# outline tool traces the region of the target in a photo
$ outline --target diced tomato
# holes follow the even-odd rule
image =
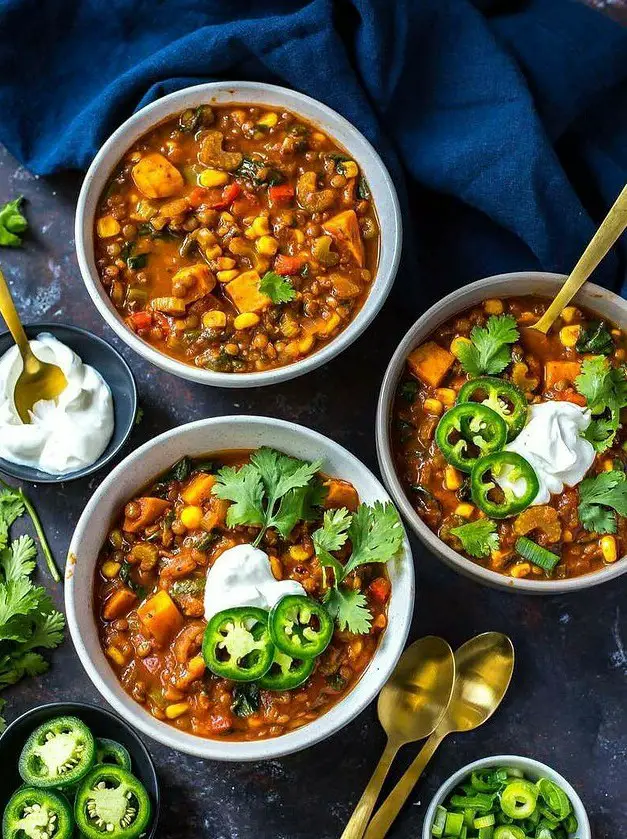
[[[190,193],[187,198],[188,202],[192,208],[196,208],[202,204],[206,199],[208,195],[208,190],[202,187],[197,186]]]
[[[128,320],[129,324],[135,331],[149,328],[152,324],[152,312],[142,311],[131,314]]]
[[[273,204],[289,203],[294,197],[295,192],[293,187],[289,184],[280,184],[282,185],[270,186],[268,189],[268,194],[270,201]]]
[[[211,729],[214,733],[224,733],[228,731],[232,728],[232,722],[230,716],[218,713],[211,715],[209,725]]]
[[[381,604],[385,604],[389,598],[391,586],[389,580],[383,577],[378,577],[369,586],[369,591],[374,599]]]
[[[554,391],[553,398],[557,401],[566,401],[577,405],[581,407],[587,407],[587,401],[585,397],[577,392],[573,388],[569,388],[563,391]]]
[[[301,271],[306,260],[301,256],[292,256],[280,254],[275,257],[274,268],[277,273],[281,275],[293,275],[297,274]]]
[[[213,209],[222,210],[227,209],[231,204],[242,192],[242,188],[240,184],[236,182],[232,182],[223,188],[220,199],[218,201],[210,202],[209,206]]]

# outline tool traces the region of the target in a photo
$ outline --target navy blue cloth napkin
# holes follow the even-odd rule
[[[167,92],[208,80],[257,80],[287,85],[321,100],[347,117],[375,144],[390,167],[404,205],[405,236],[409,244],[401,286],[422,304],[464,283],[490,273],[522,269],[569,270],[627,179],[627,30],[573,0],[532,0],[525,2],[474,0],[179,0],[0,0],[0,140],[31,170],[40,174],[87,167],[103,140],[133,111]],[[604,264],[594,277],[618,291],[624,286],[626,249]]]

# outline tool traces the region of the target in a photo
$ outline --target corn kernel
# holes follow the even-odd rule
[[[269,235],[265,235],[257,239],[256,246],[257,251],[262,255],[273,256],[277,252],[279,245],[278,241],[273,237]]]
[[[568,543],[573,541],[573,536],[572,531],[568,530],[564,530],[562,536],[562,541]]]
[[[239,315],[235,318],[233,323],[236,330],[248,329],[256,326],[260,321],[260,317],[255,313],[251,312],[247,312]]]
[[[271,555],[269,559],[272,573],[275,579],[279,581],[283,579],[283,568],[282,564],[280,560],[277,556]]]
[[[296,544],[290,547],[289,550],[290,557],[297,562],[302,562],[310,558],[313,552],[305,546]]]
[[[223,211],[220,215],[219,220],[220,225],[227,226],[235,222],[234,216],[227,211]]]
[[[607,472],[613,471],[614,467],[614,464],[612,459],[605,459],[603,462],[602,467],[603,465],[603,470]]]
[[[615,329],[611,329],[611,335],[614,337],[620,337],[622,333],[620,329],[613,328]]]
[[[621,348],[618,348],[614,353],[614,358],[618,361],[624,361],[627,355],[625,349]]]
[[[294,229],[292,232],[292,237],[296,244],[303,244],[305,241],[305,235],[302,230],[298,229]]]
[[[457,357],[457,352],[460,346],[464,344],[470,345],[472,342],[467,338],[460,336],[456,336],[452,341],[450,345],[450,352]]]
[[[464,518],[469,518],[473,515],[475,508],[472,504],[464,502],[459,504],[455,509],[454,514]]]
[[[227,172],[225,172],[213,169],[206,169],[199,174],[198,181],[201,186],[208,188],[222,186],[228,182],[229,176]]]
[[[106,649],[106,655],[119,666],[124,666],[126,662],[126,658],[122,652],[118,647],[111,645]]]
[[[510,573],[512,577],[518,578],[525,577],[531,572],[532,568],[530,563],[526,562],[522,562],[517,564],[512,567]]]
[[[220,310],[213,310],[204,313],[202,317],[202,324],[204,328],[211,329],[223,329],[226,325],[226,314]]]
[[[310,352],[313,347],[315,340],[315,336],[311,335],[307,335],[298,342],[298,348],[300,353],[303,354]]]
[[[118,221],[113,216],[110,215],[99,218],[97,222],[97,233],[100,238],[108,238],[116,235],[120,233],[121,227]]]
[[[504,312],[504,307],[502,301],[498,299],[489,299],[484,302],[484,309],[487,314],[492,315],[500,315]]]
[[[562,345],[569,348],[575,346],[581,333],[581,327],[578,325],[572,325],[570,326],[566,326],[561,329],[559,333],[559,338]]]
[[[575,318],[577,316],[578,312],[577,308],[573,306],[566,306],[562,311],[561,316],[563,320],[567,323],[571,323]]]
[[[222,270],[217,272],[216,276],[219,282],[224,283],[229,282],[234,279],[238,276],[240,272],[236,269],[232,269],[230,270]]]
[[[110,560],[105,562],[104,562],[101,569],[103,574],[106,578],[111,579],[115,578],[118,574],[121,567],[121,563]]]
[[[340,316],[334,312],[328,320],[325,326],[321,331],[323,334],[328,335],[340,324],[341,320]]]
[[[440,400],[445,406],[450,407],[455,404],[456,399],[457,395],[455,390],[451,388],[437,388],[435,391],[436,398]]]
[[[427,398],[424,402],[424,407],[427,412],[438,416],[442,414],[444,409],[443,403],[439,399]]]
[[[171,720],[175,719],[183,715],[188,712],[189,708],[189,704],[186,702],[178,702],[170,705],[166,707],[165,712],[167,718]]]
[[[454,466],[448,465],[445,470],[445,479],[444,481],[446,489],[453,491],[460,489],[463,483],[463,478],[461,474]]]
[[[210,246],[205,249],[205,255],[208,260],[213,260],[219,258],[222,254],[222,250],[221,245],[215,244]]]
[[[278,121],[278,117],[276,113],[272,112],[267,112],[258,120],[257,125],[265,126],[270,128],[276,126]]]
[[[236,264],[236,260],[228,257],[221,257],[217,259],[217,268],[220,270],[229,270],[235,268]]]
[[[198,528],[203,517],[203,509],[199,506],[193,505],[189,505],[184,507],[180,514],[180,520],[185,527],[191,530]]]
[[[359,169],[355,161],[349,160],[341,163],[341,172],[345,177],[349,179],[356,178],[359,173]]]
[[[605,562],[612,563],[618,559],[616,538],[613,536],[605,536],[601,538],[600,543],[603,558]]]
[[[263,236],[269,235],[270,233],[268,218],[264,216],[257,216],[250,225],[244,232],[246,237],[250,239],[254,239]]]

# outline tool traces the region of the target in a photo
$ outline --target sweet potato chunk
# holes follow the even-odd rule
[[[178,169],[159,153],[152,153],[143,157],[132,169],[132,177],[138,189],[148,198],[163,198],[172,196],[180,192],[184,185],[184,180]]]
[[[209,509],[204,515],[201,521],[200,525],[202,529],[208,532],[212,531],[216,527],[224,525],[227,511],[230,506],[230,501],[223,499],[219,499],[214,496],[210,502]]]
[[[252,270],[241,274],[226,285],[226,290],[233,303],[240,313],[249,312],[258,312],[262,311],[271,305],[272,301],[270,297],[259,290],[260,280],[259,272]]]
[[[359,267],[363,267],[365,258],[364,247],[358,221],[357,216],[354,210],[346,210],[334,216],[323,224],[323,229],[335,239],[340,248],[345,247],[351,253]]]
[[[341,300],[355,298],[359,296],[362,290],[359,285],[341,274],[333,273],[329,276],[332,286],[334,296]]]
[[[172,286],[174,291],[175,285],[182,286],[186,289],[185,296],[181,298],[186,306],[210,293],[216,285],[217,281],[214,275],[205,263],[197,263],[183,268],[176,272],[172,278]]]
[[[439,387],[455,360],[453,354],[441,347],[433,340],[428,342],[410,352],[407,362],[412,374],[426,385],[433,387]]]
[[[129,587],[124,586],[115,590],[113,594],[106,600],[103,610],[103,618],[106,620],[115,620],[125,615],[132,607],[137,599],[135,593]]]
[[[324,506],[329,509],[346,507],[351,512],[356,512],[359,502],[358,493],[354,486],[348,482],[336,479],[331,479],[323,483],[327,490],[327,494],[325,499]]]
[[[171,505],[169,501],[154,497],[142,497],[135,500],[134,502],[140,506],[140,513],[138,517],[134,518],[130,518],[126,515],[123,525],[123,530],[127,532],[134,533],[139,531],[152,524],[164,513],[169,509]]]
[[[146,630],[152,635],[159,644],[163,645],[167,644],[183,625],[183,617],[166,590],[161,590],[140,605],[137,611],[138,616]]]
[[[200,505],[211,495],[211,491],[216,482],[216,476],[211,474],[198,473],[191,481],[181,494],[182,499],[189,505]]]
[[[545,389],[550,390],[557,382],[564,381],[572,384],[581,372],[581,366],[580,362],[574,361],[553,360],[545,362]]]

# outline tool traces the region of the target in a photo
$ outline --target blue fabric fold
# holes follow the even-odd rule
[[[571,0],[491,0],[309,0],[53,0],[0,0],[0,141],[31,170],[42,175],[87,166],[106,137],[135,110],[165,93],[207,80],[257,80],[290,86],[321,100],[347,117],[375,144],[392,172],[404,209],[406,247],[402,283],[403,293],[423,304],[477,277],[510,270],[539,269],[568,272],[627,179],[627,31],[605,16]],[[624,290],[627,245],[623,242],[595,273],[595,279],[617,291]]]

